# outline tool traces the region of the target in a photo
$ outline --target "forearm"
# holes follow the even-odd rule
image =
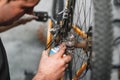
[[[16,27],[21,24],[23,24],[19,21],[16,21],[16,22],[10,25],[6,26],[0,26],[0,33],[8,30],[12,28]]]
[[[12,25],[6,26],[0,26],[0,33],[8,30],[16,26],[13,24]]]
[[[19,26],[17,25],[26,24],[26,23],[31,21],[37,18],[34,16],[30,16],[32,17],[28,17],[26,18],[20,19],[12,24],[7,26],[0,26],[0,32],[3,32],[15,27]]]
[[[41,73],[37,73],[33,79],[31,80],[47,80],[45,78],[46,76]]]

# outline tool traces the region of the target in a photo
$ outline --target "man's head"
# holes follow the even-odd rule
[[[4,25],[8,25],[13,23],[13,22],[17,20],[22,16],[25,14],[32,14],[32,12],[36,4],[37,5],[38,4],[40,0],[0,0],[0,26]]]

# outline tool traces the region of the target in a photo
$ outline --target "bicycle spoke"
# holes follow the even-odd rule
[[[86,32],[87,32],[89,28],[93,23],[92,21],[94,20],[91,19],[93,14],[92,15],[93,11],[92,13],[93,1],[91,0],[76,0],[76,4],[74,13],[74,17],[73,24],[78,26],[78,27]],[[85,53],[84,49],[77,48],[79,49],[75,49],[75,53],[73,54],[75,59],[74,58],[73,66],[73,70],[75,70],[74,74],[74,76],[76,71],[77,73],[77,71],[88,58],[87,53]],[[81,38],[76,34],[76,38],[77,42],[80,42],[84,39]],[[78,78],[81,79],[81,78],[82,77]],[[84,71],[83,74],[84,76]]]

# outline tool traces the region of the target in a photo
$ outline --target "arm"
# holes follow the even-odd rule
[[[18,26],[18,25],[25,24],[28,22],[29,22],[37,18],[36,16],[32,16],[32,15],[28,17],[24,17],[14,22],[13,24],[5,26],[0,26],[0,33],[6,31],[10,29]]]
[[[37,73],[33,79],[34,80],[48,80],[44,78],[47,77],[45,75],[41,73]]]
[[[32,79],[35,80],[57,80],[63,77],[65,72],[65,70],[68,66],[67,62],[68,63],[71,59],[71,56],[69,55],[64,56],[66,57],[62,57],[64,53],[66,48],[64,44],[61,44],[60,47],[60,49],[57,53],[50,56],[48,56],[48,51],[43,51],[43,52],[40,62],[38,69],[38,71],[34,78]]]

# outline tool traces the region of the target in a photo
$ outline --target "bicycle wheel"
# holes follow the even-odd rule
[[[89,27],[92,26],[93,26],[92,35],[92,55],[95,55],[93,56],[92,56],[92,60],[91,65],[92,63],[91,69],[92,67],[91,72],[91,80],[110,80],[110,74],[112,66],[112,43],[113,37],[112,35],[113,31],[112,33],[111,18],[111,1],[109,0],[82,0],[78,1],[76,0],[77,3],[76,4],[77,8],[76,6],[76,11],[74,16],[78,15],[74,19],[74,24],[80,25],[79,26],[80,28],[86,32],[87,30],[88,32]],[[94,8],[92,7],[94,4]],[[93,19],[94,16],[94,21]],[[83,9],[82,7],[83,5]],[[93,12],[94,10],[94,14]]]
[[[113,39],[112,34],[111,17],[111,9],[110,0],[70,0],[71,3],[70,4],[74,6],[70,7],[74,10],[72,17],[73,16],[72,21],[73,21],[72,25],[76,25],[85,32],[88,32],[91,26],[93,27],[92,34],[92,56],[90,51],[83,51],[86,49],[80,48],[75,48],[74,54],[72,54],[73,59],[72,60],[71,65],[71,69],[67,69],[66,72],[64,80],[71,80],[73,79],[71,78],[75,78],[72,80],[77,80],[83,79],[88,80],[110,80],[110,74],[112,63],[111,65],[112,59],[112,41]],[[76,74],[78,71],[82,66],[85,62],[90,63],[91,61],[91,65],[85,66],[86,70],[83,70],[81,75],[76,77],[75,79]],[[75,35],[75,37],[78,43],[82,41],[84,41],[84,39],[78,35],[74,33]],[[57,1],[53,3],[57,3],[52,5],[56,6],[59,6],[59,9],[61,4],[62,6],[61,0],[54,0]],[[55,16],[54,19],[58,19],[56,13],[58,9],[54,7],[53,10],[53,16]],[[90,73],[86,74],[88,68],[92,67],[91,68]],[[58,3],[60,5],[55,5]],[[93,6],[94,4],[94,8]],[[93,12],[94,10],[94,14]],[[71,21],[70,19],[69,21]],[[92,59],[90,58],[92,57]]]
[[[70,0],[72,1],[76,2],[75,3],[73,15],[73,25],[79,26],[77,27],[83,31],[83,32],[87,33],[92,25],[93,26],[94,26],[93,15],[94,15],[93,12],[93,0]],[[87,69],[90,68],[89,62],[90,63],[91,61],[91,51],[90,51],[85,48],[75,48],[73,56],[72,65],[72,76],[73,80],[89,80],[91,79],[90,75],[91,77],[91,71],[89,70]],[[74,33],[75,35],[76,41],[77,39],[78,44],[83,41],[85,41],[85,39],[84,39],[78,35],[79,34]],[[72,79],[68,79],[66,80],[70,80]]]

